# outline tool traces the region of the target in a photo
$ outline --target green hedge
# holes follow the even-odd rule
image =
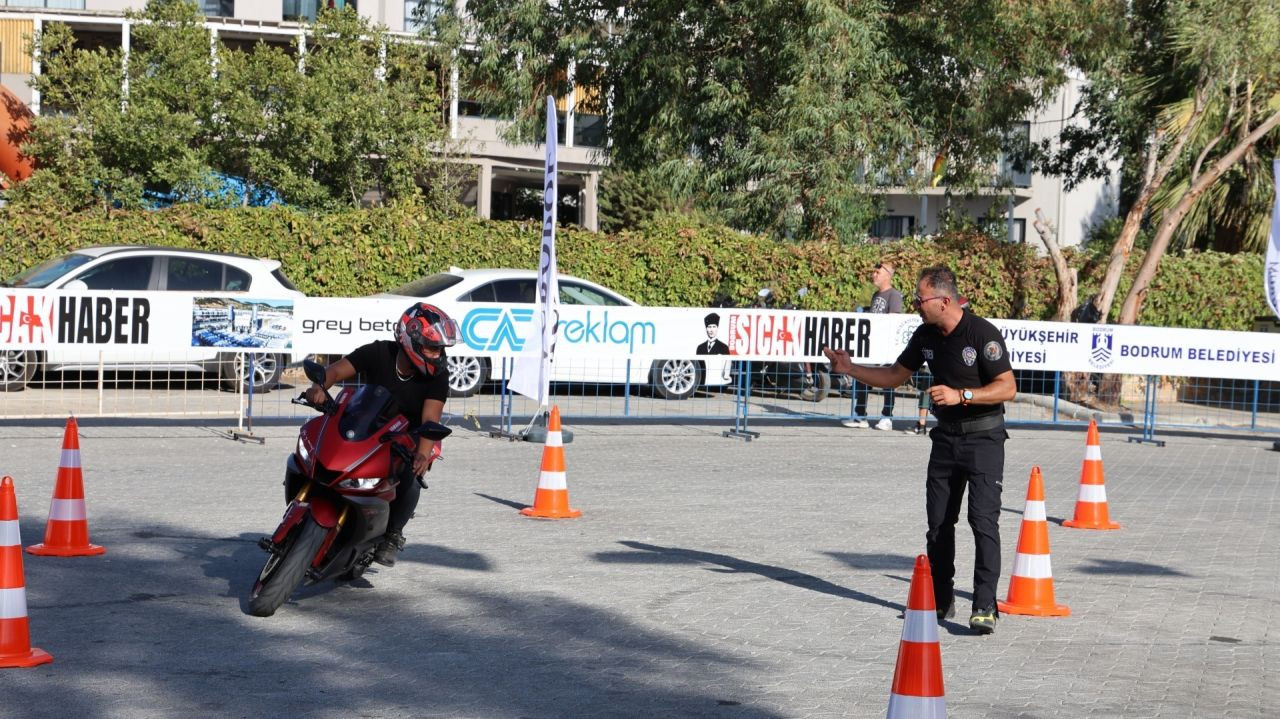
[[[722,296],[737,304],[749,304],[760,287],[770,286],[787,302],[801,286],[810,288],[804,308],[844,311],[868,302],[870,267],[880,259],[898,265],[897,285],[907,294],[918,271],[929,264],[947,264],[956,271],[962,289],[979,313],[992,317],[1043,319],[1051,314],[1056,291],[1051,265],[1026,247],[1003,244],[980,235],[958,234],[878,245],[827,242],[783,243],[669,215],[640,230],[607,235],[566,227],[558,229],[557,248],[561,271],[603,283],[646,305],[708,306]],[[432,216],[413,208],[388,208],[317,214],[284,208],[220,210],[186,206],[160,211],[65,214],[24,210],[11,206],[0,209],[0,277],[7,278],[42,260],[80,247],[127,243],[195,248],[277,258],[299,289],[312,296],[367,296],[453,265],[464,267],[536,267],[541,224]],[[1262,256],[1197,253],[1165,257],[1142,314],[1143,324],[1241,330],[1251,329],[1253,317],[1269,312],[1262,291]],[[1097,288],[1107,258],[1073,254],[1070,261],[1080,269],[1082,300]],[[1136,251],[1129,268],[1130,278],[1141,258]],[[1118,298],[1128,289],[1127,277]]]

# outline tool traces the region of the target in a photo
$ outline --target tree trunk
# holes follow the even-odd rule
[[[1193,178],[1192,184],[1173,209],[1167,212],[1161,222],[1150,249],[1147,253],[1123,304],[1118,322],[1122,324],[1135,324],[1150,284],[1156,273],[1159,263],[1180,223],[1199,197],[1223,174],[1229,169],[1260,139],[1280,123],[1280,110],[1269,117],[1216,162],[1198,178]]]
[[[1070,268],[1054,236],[1041,209],[1037,208],[1035,212],[1036,219],[1033,226],[1040,236],[1050,255],[1054,269],[1058,287],[1057,308],[1051,320],[1067,322],[1077,303],[1077,273],[1074,268]]]
[[[1148,205],[1181,155],[1182,151],[1204,112],[1207,104],[1208,86],[1202,83],[1195,90],[1192,113],[1177,135],[1173,145],[1161,160],[1161,148],[1164,144],[1164,129],[1154,129],[1148,143],[1149,148],[1145,167],[1143,185],[1138,197],[1126,216],[1122,230],[1113,247],[1100,289],[1093,302],[1099,316],[1098,323],[1106,323],[1114,297]]]

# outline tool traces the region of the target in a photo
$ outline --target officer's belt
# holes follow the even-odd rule
[[[937,426],[942,433],[962,435],[992,430],[1005,426],[1003,414],[993,414],[970,419],[949,421],[940,420]]]

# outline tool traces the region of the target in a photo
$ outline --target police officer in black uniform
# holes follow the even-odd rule
[[[945,267],[930,267],[921,272],[912,305],[924,320],[892,367],[869,367],[852,364],[846,351],[823,348],[834,372],[851,375],[854,379],[881,388],[897,387],[926,361],[933,372],[934,383],[928,390],[938,424],[930,435],[933,443],[927,472],[926,505],[928,521],[927,546],[939,619],[954,617],[955,529],[966,484],[969,489],[968,520],[975,538],[976,550],[971,628],[983,634],[993,633],[997,619],[996,596],[1001,560],[999,522],[1006,433],[1003,415],[1003,402],[1013,399],[1016,389],[1008,354],[1000,332],[989,322],[962,308],[954,274]]]

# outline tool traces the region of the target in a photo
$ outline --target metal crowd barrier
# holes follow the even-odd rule
[[[0,392],[0,422],[68,416],[136,418],[225,418],[230,422],[307,417],[309,411],[288,402],[306,384],[299,367],[288,367],[269,391],[250,394],[229,389],[216,372],[131,371],[127,372],[84,370],[36,375],[25,390]],[[1095,419],[1101,424],[1136,428],[1149,438],[1162,429],[1191,428],[1268,433],[1280,432],[1280,381],[1120,375],[1112,402],[1083,404],[1069,401],[1063,372],[1018,372],[1019,397],[1005,406],[1010,424],[1073,424]],[[576,419],[673,422],[724,422],[725,428],[749,431],[750,423],[760,420],[831,423],[854,415],[853,386],[837,378],[821,393],[806,388],[799,364],[772,372],[762,372],[759,363],[737,362],[726,384],[710,387],[703,383],[688,399],[664,399],[650,383],[626,382],[612,383],[552,382],[553,400],[568,423]],[[491,381],[469,396],[451,397],[445,409],[456,420],[491,426],[505,416],[519,429],[538,411],[534,401],[504,392],[504,382]],[[918,416],[917,401],[923,381],[919,375],[896,390],[892,417],[895,430],[911,430]],[[611,360],[577,360],[577,366],[562,365],[559,371],[569,376],[622,375]],[[871,422],[879,419],[887,395],[873,388],[867,401]],[[1094,375],[1089,380],[1094,386],[1110,375]],[[490,377],[503,375],[496,362]]]

